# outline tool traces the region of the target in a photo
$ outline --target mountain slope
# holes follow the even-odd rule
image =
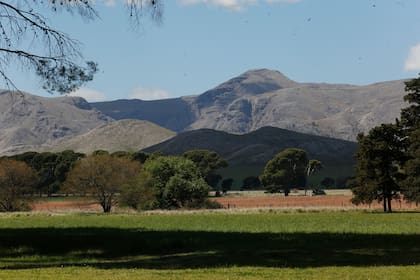
[[[323,161],[325,165],[346,165],[354,163],[353,155],[357,148],[357,143],[319,136],[305,134],[272,127],[264,127],[250,133],[242,135],[230,134],[225,132],[208,129],[203,129],[185,132],[159,144],[145,149],[146,152],[160,151],[166,154],[179,155],[189,150],[198,149],[205,149],[217,152],[232,164],[264,164],[276,154],[281,151],[288,148],[300,148],[305,150],[310,158],[315,158]]]
[[[255,176],[259,175],[266,163],[278,153],[288,148],[300,148],[306,151],[310,159],[317,159],[322,161],[324,169],[319,178],[323,176],[327,176],[335,178],[350,176],[353,172],[354,160],[353,156],[357,149],[357,143],[342,140],[299,133],[278,128],[270,127],[264,127],[250,133],[242,135],[230,134],[225,132],[208,129],[203,129],[185,132],[157,145],[145,149],[146,152],[162,151],[164,154],[179,155],[189,150],[198,149],[202,149],[215,151],[228,161],[229,165],[228,169],[222,171],[223,174],[235,178],[235,183],[238,187],[244,178],[251,175]]]
[[[83,98],[77,97],[65,97],[47,98],[36,96],[30,94],[4,90],[0,92],[0,154],[11,154],[30,150],[60,138],[84,133],[95,127],[111,122],[113,120],[93,108]]]
[[[88,154],[96,150],[106,150],[110,152],[121,151],[137,151],[164,141],[175,136],[175,132],[166,129],[146,121],[132,120],[121,120],[99,126],[84,134],[73,137],[64,138],[52,144],[48,149],[54,151],[62,151],[68,149]]]
[[[248,71],[198,96],[153,101],[123,100],[107,102],[92,103],[93,107],[116,119],[133,118],[148,120],[178,132],[203,128],[209,128],[234,133],[247,133],[265,126],[270,126],[288,129],[294,131],[354,141],[359,132],[365,132],[374,126],[384,123],[393,122],[399,115],[401,108],[407,105],[403,102],[404,90],[404,80],[392,81],[363,86],[339,84],[307,83],[298,83],[289,79],[279,72],[265,69],[257,69]]]
[[[120,100],[91,103],[93,107],[105,113],[113,118],[118,120],[125,119],[136,119],[149,121],[174,131],[181,131],[193,122],[195,118],[190,103],[184,98],[175,98],[173,99],[169,99],[149,101],[137,100]]]

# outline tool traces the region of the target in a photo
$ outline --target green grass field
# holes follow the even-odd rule
[[[161,213],[130,215],[63,215],[7,214],[0,215],[0,279],[339,279],[420,279],[420,213],[400,213],[388,214],[364,212],[264,212],[207,212]]]

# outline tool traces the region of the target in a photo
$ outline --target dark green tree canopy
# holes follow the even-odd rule
[[[353,202],[356,204],[363,203],[370,203],[374,200],[383,201],[384,211],[392,212],[391,200],[399,196],[400,184],[403,175],[399,167],[404,159],[404,153],[401,148],[401,130],[397,125],[391,124],[383,124],[374,128],[366,135],[360,134],[358,137],[359,149],[356,155],[357,160],[356,171],[356,177],[351,181],[350,185],[354,194]]]
[[[404,100],[410,104],[407,108],[402,109],[401,114],[401,123],[406,130],[414,130],[420,127],[420,78],[417,78],[406,82],[406,89],[407,94],[404,96]]]
[[[228,192],[227,191],[231,190],[232,184],[233,186],[234,179],[232,178],[226,178],[228,179],[224,179],[221,184],[223,194],[224,193]]]
[[[38,152],[27,152],[11,156],[10,158],[24,162],[34,169],[39,178],[37,185],[34,189],[40,194],[45,193],[49,195],[58,191],[65,180],[67,174],[77,160],[86,156],[84,154],[75,152],[67,149],[66,151],[54,153],[48,152],[36,153]]]
[[[335,183],[335,180],[333,178],[329,177],[325,177],[320,183],[321,183],[321,185],[328,189],[329,188],[330,188],[334,187]]]
[[[163,156],[147,160],[143,167],[143,171],[151,175],[153,185],[156,189],[157,205],[160,208],[169,208],[192,207],[198,206],[206,200],[209,191],[209,187],[203,178],[196,164],[187,158],[170,156],[166,157]]]
[[[223,168],[228,166],[227,162],[214,151],[202,150],[192,150],[184,153],[183,156],[188,159],[195,163],[208,184],[213,186],[212,183],[212,176],[217,169]]]
[[[404,170],[406,178],[403,182],[402,188],[402,192],[406,200],[411,201],[418,203],[420,202],[420,129],[416,129],[410,133],[410,144],[407,151],[409,158],[404,165]]]
[[[407,158],[403,166],[406,177],[402,185],[402,192],[407,200],[410,201],[420,202],[420,78],[417,78],[410,81],[406,82],[406,88],[407,94],[404,98],[405,101],[409,102],[409,106],[401,111],[401,121],[400,121],[405,137],[402,147],[406,148],[406,156]]]
[[[257,189],[261,187],[261,183],[259,178],[255,176],[249,176],[245,178],[244,177],[242,184],[242,189],[252,189],[256,188]]]
[[[305,150],[290,148],[292,149],[287,149],[277,155],[265,165],[263,173],[260,177],[262,184],[271,192],[277,192],[284,191],[285,195],[288,195],[292,187],[303,187],[306,183],[306,176],[308,165],[308,159]]]

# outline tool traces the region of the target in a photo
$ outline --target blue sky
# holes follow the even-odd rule
[[[416,77],[420,69],[420,1],[414,0],[220,0],[165,0],[164,5],[164,21],[159,26],[144,17],[142,26],[134,30],[130,24],[123,0],[95,0],[100,19],[91,22],[63,13],[49,18],[51,24],[57,27],[82,43],[81,49],[86,60],[98,61],[100,71],[92,82],[88,83],[75,94],[83,96],[90,100],[110,100],[128,98],[154,99],[199,94],[228,79],[254,68],[268,68],[280,71],[291,79],[301,82],[316,82],[366,84],[382,81]],[[21,90],[40,95],[51,96],[42,90],[38,81],[30,73],[13,70],[11,77]]]

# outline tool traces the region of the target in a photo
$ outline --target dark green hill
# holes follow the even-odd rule
[[[230,134],[225,132],[208,129],[203,129],[185,132],[178,135],[164,142],[148,148],[145,151],[149,152],[160,151],[166,154],[175,155],[179,155],[189,150],[198,149],[205,149],[215,151],[225,158],[229,163],[229,168],[221,172],[224,177],[234,177],[235,181],[235,185],[239,185],[244,177],[259,175],[266,162],[272,158],[278,153],[288,148],[299,148],[303,149],[307,152],[310,159],[316,159],[321,160],[325,168],[315,179],[321,179],[326,176],[335,178],[348,176],[352,174],[354,162],[353,156],[357,149],[357,144],[353,142],[330,138],[300,133],[278,128],[270,127],[265,127],[247,134],[241,135]]]

